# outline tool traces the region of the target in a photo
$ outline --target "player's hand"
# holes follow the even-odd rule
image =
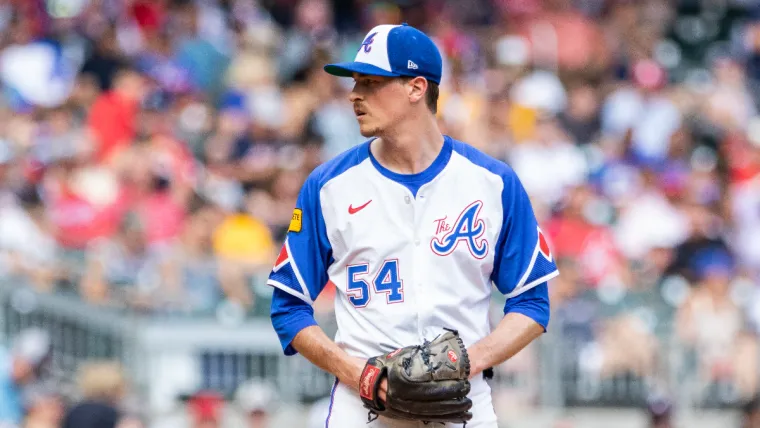
[[[366,360],[356,357],[351,357],[352,362],[355,367],[353,371],[358,372],[358,376],[356,378],[356,385],[354,389],[359,390],[359,385],[361,374],[366,364]],[[387,395],[387,391],[388,383],[387,379],[383,379],[379,387],[378,396],[381,401],[385,403]]]
[[[470,368],[469,381],[482,374],[483,369],[480,362],[481,361],[479,351],[476,349],[469,349],[467,350],[470,360]]]

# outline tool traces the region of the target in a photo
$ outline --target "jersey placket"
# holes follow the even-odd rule
[[[414,285],[415,293],[426,298],[417,299],[417,329],[420,340],[424,339],[425,333],[425,328],[429,314],[433,296],[430,295],[431,289],[428,283],[431,278],[422,276],[430,272],[426,263],[425,245],[423,247],[423,234],[424,236],[422,221],[424,217],[426,197],[425,193],[428,186],[426,183],[419,188],[416,198],[412,197],[410,201],[414,212],[412,251],[414,261],[413,265],[414,271]]]

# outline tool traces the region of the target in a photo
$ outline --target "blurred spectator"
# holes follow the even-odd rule
[[[80,73],[85,76],[93,76],[97,82],[98,86],[101,91],[110,91],[114,86],[114,81],[118,79],[119,69],[124,66],[126,61],[121,52],[118,41],[118,33],[116,29],[112,27],[106,27],[105,31],[98,37],[89,55],[82,66]]]
[[[666,71],[658,64],[650,59],[632,64],[631,71],[632,82],[623,82],[620,87],[607,97],[602,108],[602,129],[605,135],[619,140],[619,144],[623,144],[626,139],[630,139],[631,153],[637,161],[644,165],[656,165],[664,159],[668,152],[670,139],[682,123],[681,113],[665,93],[667,80]]]
[[[127,381],[120,365],[112,362],[92,362],[84,365],[79,372],[78,386],[81,400],[67,411],[62,426],[64,428],[116,428],[122,416],[121,404],[127,393]]]
[[[216,254],[221,258],[249,265],[254,269],[268,265],[273,261],[275,249],[271,232],[267,226],[258,219],[242,211],[228,211],[222,221],[215,230],[213,236],[213,243]]]
[[[541,115],[537,120],[533,137],[515,146],[510,155],[510,164],[521,179],[526,190],[535,199],[537,204],[545,206],[552,206],[560,202],[563,196],[570,188],[582,185],[586,180],[588,169],[584,156],[559,126],[556,119],[547,113],[537,113]],[[542,172],[543,168],[548,168],[553,172],[550,176]]]
[[[347,102],[348,96],[348,88],[335,79],[325,79],[326,74],[317,68],[311,71],[307,85],[310,91],[316,95],[315,100],[318,104],[314,110],[307,128],[307,136],[313,140],[306,143],[319,147],[321,151],[320,161],[325,161],[330,159],[364,140],[359,131],[358,123],[354,120],[351,104]],[[320,91],[312,91],[314,87],[320,88]]]
[[[60,250],[52,235],[52,228],[42,200],[34,187],[26,187],[18,194],[10,194],[0,195],[0,261],[0,271],[5,275],[28,278],[36,289],[50,291],[54,286],[59,274],[56,258],[60,256]]]
[[[758,348],[757,339],[744,331],[745,321],[739,307],[732,300],[730,294],[731,279],[735,268],[728,253],[716,251],[702,253],[694,262],[695,270],[698,281],[694,286],[692,293],[679,309],[677,324],[678,338],[695,350],[698,358],[698,369],[699,377],[707,387],[724,383],[732,386],[741,397],[749,397],[758,391],[757,368]]]
[[[650,172],[642,174],[643,182],[638,190],[629,194],[629,200],[619,214],[615,228],[616,242],[620,249],[627,258],[633,260],[641,260],[646,258],[653,249],[660,248],[674,248],[686,240],[689,234],[688,226],[689,218],[671,202],[654,182],[655,178]]]
[[[558,215],[548,221],[545,227],[551,239],[552,252],[555,257],[575,260],[578,266],[582,284],[594,287],[605,281],[628,283],[629,272],[626,260],[616,244],[611,230],[603,225],[604,216],[607,215],[608,207],[593,192],[588,186],[579,186],[569,190],[565,196],[565,200]]]
[[[732,252],[723,236],[724,227],[724,221],[716,212],[709,207],[698,203],[683,204],[683,209],[688,217],[689,235],[686,240],[674,248],[675,256],[673,263],[669,266],[668,273],[673,274],[678,274],[693,282],[698,281],[698,274],[697,269],[701,268],[700,263],[708,258],[709,254],[719,254],[723,262],[733,265],[735,263]]]
[[[706,119],[722,127],[724,131],[745,130],[751,119],[757,115],[757,109],[746,82],[746,74],[742,66],[736,58],[725,56],[714,59],[713,70],[714,81],[706,102],[704,107]]]
[[[658,397],[649,400],[647,404],[647,411],[649,419],[649,428],[675,428],[673,421],[673,404],[665,398]]]
[[[503,17],[516,26],[515,33],[521,36],[531,45],[531,55],[539,66],[562,68],[572,71],[588,71],[602,69],[608,60],[608,49],[602,41],[602,34],[597,24],[573,8],[571,1],[530,1],[501,1]]]
[[[95,155],[100,162],[110,162],[112,157],[115,152],[131,143],[135,135],[137,123],[136,123],[138,107],[145,93],[145,78],[133,69],[123,67],[115,74],[112,88],[98,97],[91,108],[88,119],[88,124],[94,133],[96,146]]]
[[[246,419],[245,428],[273,428],[270,419],[277,409],[278,398],[275,390],[273,386],[256,379],[252,379],[240,385],[236,394],[236,402]]]
[[[472,141],[472,145],[486,145],[488,141],[482,141],[477,131],[480,126],[484,112],[486,100],[484,94],[473,84],[467,80],[463,64],[459,61],[454,61],[451,67],[450,74],[447,78],[449,84],[443,87],[439,96],[438,107],[439,117],[444,123],[448,135],[464,141]]]
[[[61,427],[65,409],[62,396],[55,391],[51,385],[39,383],[28,387],[24,393],[24,401],[25,417],[21,428],[57,428]]]
[[[78,63],[74,57],[63,55],[62,47],[57,41],[40,39],[28,33],[22,22],[18,22],[16,38],[0,52],[0,79],[11,104],[18,112],[31,110],[33,106],[54,107],[64,103],[69,96],[76,80]]]
[[[189,428],[221,428],[223,421],[223,413],[225,401],[221,394],[211,391],[200,391],[191,397],[187,404],[190,420]]]
[[[192,83],[190,79],[189,71],[181,66],[173,56],[172,47],[172,42],[168,29],[164,28],[146,33],[145,50],[138,53],[136,60],[137,67],[154,80],[160,88],[171,93],[184,93],[193,89]],[[146,7],[150,7],[146,2],[142,2]]]
[[[302,69],[307,66],[310,52],[317,46],[322,44],[327,45],[332,42],[335,35],[332,26],[332,15],[329,2],[322,0],[301,0],[296,3],[293,26],[284,34],[278,68],[280,81],[289,81]]]
[[[641,379],[651,378],[655,373],[658,354],[657,343],[656,339],[643,320],[634,313],[627,312],[605,321],[598,335],[598,349],[594,356],[601,359],[599,373],[603,379],[611,378],[620,375],[631,375]]]
[[[234,292],[234,284],[222,283],[228,276],[224,275],[225,262],[214,256],[212,238],[214,229],[221,219],[221,211],[210,205],[202,204],[191,213],[184,225],[184,229],[178,241],[162,257],[168,266],[162,293],[157,298],[156,306],[163,306],[167,309],[185,311],[196,314],[211,314],[222,300],[225,291],[230,291],[231,297],[241,294],[242,290]],[[247,297],[242,297],[242,301],[247,301]]]
[[[148,245],[152,247],[165,246],[179,235],[186,212],[186,206],[192,193],[191,183],[195,173],[191,154],[186,146],[177,140],[169,130],[169,117],[164,94],[154,92],[145,102],[138,115],[139,119],[138,134],[135,141],[130,145],[114,151],[113,160],[115,169],[121,180],[122,200],[117,202],[123,205],[131,204],[133,209],[145,226]]]
[[[567,108],[559,113],[559,120],[562,126],[578,144],[583,145],[594,143],[599,136],[601,126],[599,113],[600,105],[599,95],[595,90],[593,85],[588,82],[581,81],[573,83],[568,89],[567,100]]]
[[[81,294],[88,302],[117,304],[121,302],[138,307],[149,305],[149,296],[159,290],[165,264],[161,259],[152,257],[149,251],[145,229],[139,218],[134,214],[128,214],[123,219],[116,236],[92,242],[87,251],[87,265],[81,285]]]
[[[41,378],[49,364],[52,350],[50,337],[46,332],[39,329],[30,328],[20,332],[13,342],[12,348],[8,351],[4,351],[0,357],[0,424],[11,424],[15,426],[21,426],[24,414],[24,388]]]
[[[215,98],[221,92],[225,74],[229,64],[229,57],[226,51],[227,45],[223,19],[215,19],[211,16],[216,13],[217,6],[207,2],[180,2],[175,4],[173,19],[170,27],[175,38],[175,50],[174,55],[179,66],[187,72],[192,85]]]

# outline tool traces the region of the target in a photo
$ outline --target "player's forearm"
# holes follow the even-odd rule
[[[472,378],[481,373],[486,369],[502,363],[516,354],[537,338],[544,332],[544,328],[534,320],[520,313],[508,313],[501,321],[497,327],[492,333],[468,348],[471,366],[470,377]]]
[[[298,352],[315,365],[324,370],[334,375],[343,383],[356,390],[359,388],[359,381],[364,364],[361,359],[350,356],[325,334],[319,326],[309,326],[300,331],[293,340],[292,345]]]

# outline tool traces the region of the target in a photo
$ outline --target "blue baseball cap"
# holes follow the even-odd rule
[[[379,25],[370,30],[360,47],[354,61],[325,65],[324,70],[330,74],[343,77],[350,77],[355,73],[392,77],[408,76],[413,77],[421,76],[440,85],[442,73],[442,57],[435,43],[423,32],[406,24],[400,25]]]

